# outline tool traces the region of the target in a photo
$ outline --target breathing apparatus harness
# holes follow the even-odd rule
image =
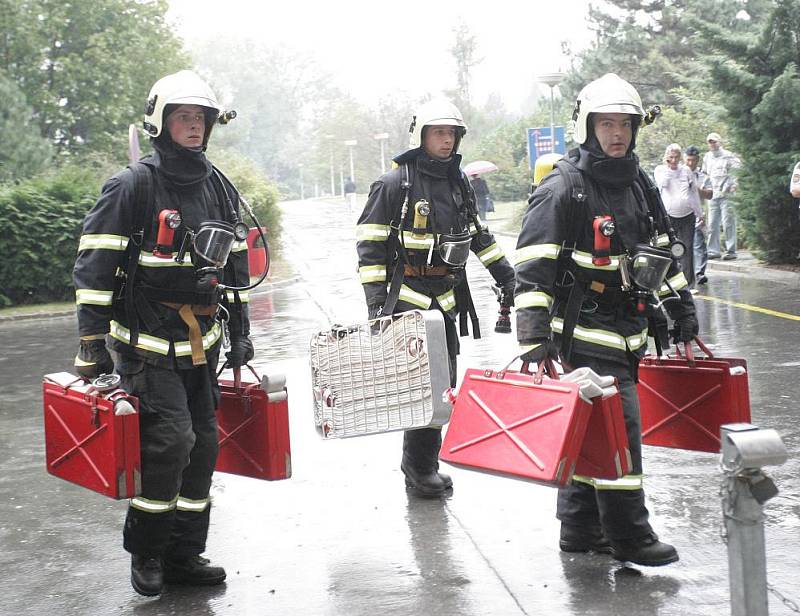
[[[382,315],[391,314],[395,308],[405,276],[406,272],[419,272],[421,283],[427,287],[424,275],[426,271],[436,271],[432,265],[433,251],[436,250],[442,260],[446,264],[447,272],[460,271],[460,282],[453,288],[459,313],[460,335],[465,336],[469,334],[467,323],[468,314],[472,324],[473,338],[481,338],[478,316],[472,299],[467,280],[465,266],[470,250],[472,239],[468,230],[462,233],[437,235],[436,230],[434,208],[425,198],[419,199],[414,205],[414,218],[411,236],[422,238],[427,234],[428,218],[430,218],[433,238],[430,246],[425,264],[421,266],[412,263],[407,252],[403,230],[405,221],[409,208],[409,198],[412,186],[411,175],[409,171],[409,161],[402,163],[403,179],[400,184],[403,199],[396,225],[390,222],[390,232],[388,240],[388,254],[390,258],[397,254],[386,299],[381,311]],[[460,187],[469,218],[475,226],[479,237],[486,235],[486,228],[481,224],[471,191],[465,189],[466,177],[460,170],[461,180]]]
[[[603,283],[586,277],[575,264],[572,258],[582,225],[586,220],[586,204],[588,197],[584,184],[583,174],[573,164],[579,157],[576,149],[568,154],[567,160],[560,160],[555,164],[564,180],[569,197],[568,238],[563,244],[560,258],[567,273],[557,285],[569,289],[563,320],[561,339],[562,356],[569,362],[575,327],[588,292],[593,292],[596,298],[608,297],[611,303],[632,301],[638,313],[649,318],[650,327],[655,328],[653,316],[666,300],[659,300],[656,294],[664,283],[672,292],[669,299],[679,297],[665,277],[673,259],[683,255],[685,247],[677,238],[662,202],[657,188],[640,167],[632,188],[641,190],[647,206],[650,244],[639,243],[632,247],[623,245],[626,253],[620,257],[619,267],[621,282],[620,288],[610,288]],[[619,232],[614,219],[608,215],[593,215],[592,222],[593,236],[592,263],[596,266],[611,265],[610,251],[611,237]],[[665,229],[669,240],[669,248],[656,247],[659,227]],[[595,186],[594,193],[599,194]]]
[[[189,329],[193,364],[206,363],[201,344],[198,350],[199,328],[194,314],[212,316],[221,323],[227,347],[229,314],[220,302],[226,291],[232,291],[235,305],[241,309],[240,292],[250,290],[263,282],[268,272],[268,267],[255,282],[244,286],[233,286],[220,283],[218,274],[226,265],[234,241],[246,241],[249,231],[234,208],[226,183],[232,185],[227,177],[215,167],[211,167],[214,189],[225,214],[232,222],[215,220],[202,222],[197,230],[190,229],[184,224],[179,211],[167,209],[159,211],[155,247],[152,254],[158,258],[173,259],[175,232],[184,227],[183,239],[174,260],[181,264],[189,251],[197,261],[195,265],[196,281],[194,291],[156,288],[135,282],[145,231],[146,221],[151,219],[156,205],[154,185],[160,182],[152,164],[140,161],[129,165],[134,177],[134,225],[127,251],[128,265],[120,274],[116,299],[123,301],[130,335],[129,344],[134,347],[138,341],[140,317],[150,331],[158,331],[162,326],[149,301],[156,301],[176,309]],[[254,223],[268,255],[268,244],[261,226],[248,202],[239,194],[237,198]]]

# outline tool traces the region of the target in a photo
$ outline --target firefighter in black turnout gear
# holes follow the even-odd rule
[[[468,318],[472,321],[473,335],[480,336],[477,319],[466,279],[465,264],[471,250],[489,271],[509,303],[513,300],[514,272],[494,238],[479,220],[472,188],[460,168],[461,157],[456,151],[467,130],[459,110],[447,100],[439,99],[423,104],[413,117],[410,129],[410,149],[394,159],[396,166],[372,184],[368,199],[357,225],[359,273],[364,290],[370,318],[416,309],[437,309],[444,313],[451,385],[456,384],[456,359],[459,349],[459,334],[456,328],[456,317],[460,320],[461,335],[468,335]],[[441,428],[423,428],[405,432],[401,467],[408,486],[427,496],[440,495],[452,486],[451,477],[438,472],[438,455],[441,445]]]
[[[561,523],[560,549],[569,552],[608,552],[618,559],[656,567],[679,560],[675,547],[659,541],[649,523],[642,482],[641,426],[636,385],[639,359],[645,354],[648,336],[648,317],[657,312],[659,299],[675,323],[675,341],[690,341],[699,331],[693,301],[676,258],[684,247],[675,241],[657,192],[640,168],[634,150],[636,133],[645,116],[639,95],[630,84],[612,73],[588,84],[578,96],[575,112],[575,140],[580,144],[541,183],[530,198],[516,250],[516,283],[517,333],[524,361],[538,362],[559,356],[566,368],[590,367],[600,375],[613,375],[618,379],[632,460],[632,473],[614,481],[577,476],[558,493],[557,516]]]
[[[163,583],[211,585],[224,582],[226,572],[200,556],[206,546],[210,512],[209,491],[218,451],[215,411],[220,394],[216,376],[220,349],[227,328],[230,337],[229,366],[238,367],[252,359],[246,292],[220,289],[249,285],[247,246],[242,237],[238,195],[233,185],[206,159],[205,151],[209,136],[222,111],[212,90],[192,71],[181,71],[158,80],[150,90],[143,126],[150,135],[154,153],[108,179],[94,208],[86,215],[74,270],[80,345],[74,366],[85,379],[115,370],[121,375],[123,388],[140,399],[141,494],[131,499],[124,528],[124,548],[132,554],[132,586],[143,595],[160,594]]]

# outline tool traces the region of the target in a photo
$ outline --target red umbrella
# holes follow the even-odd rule
[[[469,163],[463,167],[464,173],[469,176],[496,171],[498,170],[498,166],[489,161],[483,160],[477,160]]]

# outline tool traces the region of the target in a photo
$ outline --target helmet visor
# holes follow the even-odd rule
[[[631,260],[631,278],[637,286],[648,291],[655,292],[659,290],[672,263],[671,253],[667,250],[640,244],[636,248]]]
[[[215,267],[220,268],[226,264],[229,255],[235,238],[233,228],[230,224],[220,221],[212,221],[202,223],[199,230],[195,235],[193,242],[195,253],[210,263]]]
[[[465,266],[470,252],[471,239],[468,232],[460,234],[441,234],[438,250],[440,257],[446,264],[458,267]]]

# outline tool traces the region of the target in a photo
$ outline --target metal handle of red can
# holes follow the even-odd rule
[[[691,367],[695,367],[695,357],[691,345],[691,341],[683,342],[684,346],[684,353],[688,362]],[[710,349],[703,343],[699,336],[695,336],[693,340],[708,359],[713,359],[714,356]],[[676,350],[679,357],[683,356],[681,355],[680,345],[676,345]]]
[[[532,373],[529,367],[530,363],[523,361],[521,371],[522,373],[534,376],[534,383],[541,384],[545,374],[552,379],[558,380],[558,373],[555,367],[555,365],[552,359],[548,357],[543,361],[538,364],[536,373]]]

